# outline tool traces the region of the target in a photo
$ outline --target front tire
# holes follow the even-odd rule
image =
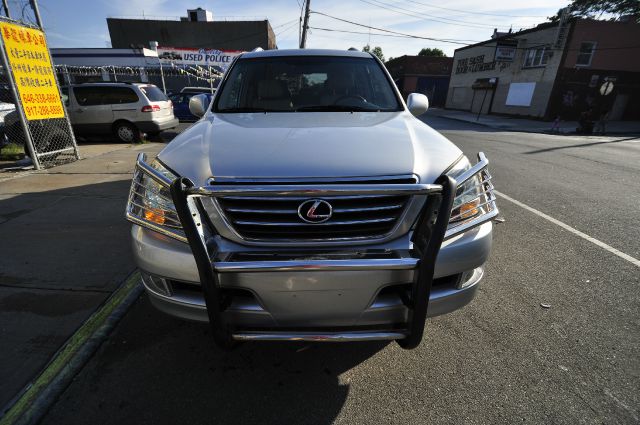
[[[139,130],[136,126],[131,123],[127,122],[119,122],[114,125],[114,135],[120,142],[127,143],[138,143],[141,139]]]

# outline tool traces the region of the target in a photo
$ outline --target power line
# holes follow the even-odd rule
[[[502,17],[527,18],[542,18],[546,19],[546,16],[522,15],[497,14],[488,12],[466,11],[462,10],[443,7],[425,3],[413,0],[404,0],[412,3],[434,8],[462,13],[467,14],[478,15],[482,15]]]
[[[315,27],[308,27],[311,29],[330,32],[336,32],[354,34],[365,35],[380,36],[384,37],[405,38],[417,38],[417,36],[409,35],[384,34],[364,32],[362,31],[354,31],[334,29],[329,28]],[[464,40],[446,39],[442,39],[447,42],[454,43],[463,45],[467,45],[469,43],[477,43],[482,41],[474,40]]]
[[[400,14],[417,18],[421,20],[425,20],[443,23],[446,24],[474,28],[495,28],[497,25],[487,25],[472,23],[472,22],[440,17],[424,13],[418,14],[411,10],[403,8],[377,0],[360,0],[361,2]],[[501,26],[499,28],[507,28]]]
[[[340,18],[317,11],[310,12],[313,13],[346,23],[357,26],[379,31],[404,37],[418,39],[448,43],[462,45],[469,45],[462,40],[446,39],[419,36],[385,29],[371,26],[355,22]],[[573,51],[579,51],[581,48],[556,48],[548,47],[548,44],[539,44],[525,47],[512,47],[517,50],[526,50],[540,48],[544,48],[547,50],[564,51],[562,50]],[[640,45],[633,45],[629,46],[598,47],[595,51],[608,50],[640,49]],[[337,32],[356,33],[351,31],[325,28],[314,28],[320,30]],[[477,47],[495,48],[495,45],[478,45]],[[491,42],[498,43],[498,40],[488,40],[479,43],[489,43]],[[512,33],[513,37],[518,33]],[[380,36],[384,34],[376,34]]]
[[[280,36],[285,33],[289,31],[298,25],[298,23],[297,19],[287,27],[280,30],[279,32],[275,33],[276,38],[277,37]]]
[[[464,42],[454,41],[450,40],[430,37],[419,36],[411,34],[404,33],[371,26],[347,20],[316,11],[313,11],[313,13],[327,17],[336,20],[354,25],[379,31],[392,34],[400,35],[409,38],[421,39],[425,40],[442,42],[454,44],[460,44],[465,45],[468,43]]]

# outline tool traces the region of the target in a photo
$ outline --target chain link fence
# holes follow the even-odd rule
[[[3,124],[0,131],[0,165],[13,159],[23,166],[31,162],[36,169],[52,167],[73,161],[79,158],[76,142],[61,95],[46,40],[38,27],[4,17],[0,17],[0,26],[2,33],[0,40],[0,118]]]
[[[94,82],[109,82],[150,83],[155,85],[169,93],[178,93],[182,88],[194,86],[215,89],[223,76],[224,71],[218,67],[205,68],[192,65],[165,65],[137,67],[109,65],[95,66],[79,66],[59,64],[55,66],[58,79],[63,85],[78,84]]]

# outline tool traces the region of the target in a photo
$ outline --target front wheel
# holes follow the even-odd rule
[[[114,127],[114,136],[120,141],[126,143],[134,143],[139,142],[141,138],[139,129],[134,125],[130,123],[126,122],[119,122]]]

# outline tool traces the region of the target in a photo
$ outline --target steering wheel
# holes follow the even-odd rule
[[[359,100],[359,101],[364,103],[368,103],[366,99],[362,96],[358,95],[345,95],[340,97],[334,101],[334,104],[338,104],[343,100],[350,99],[354,99]]]

